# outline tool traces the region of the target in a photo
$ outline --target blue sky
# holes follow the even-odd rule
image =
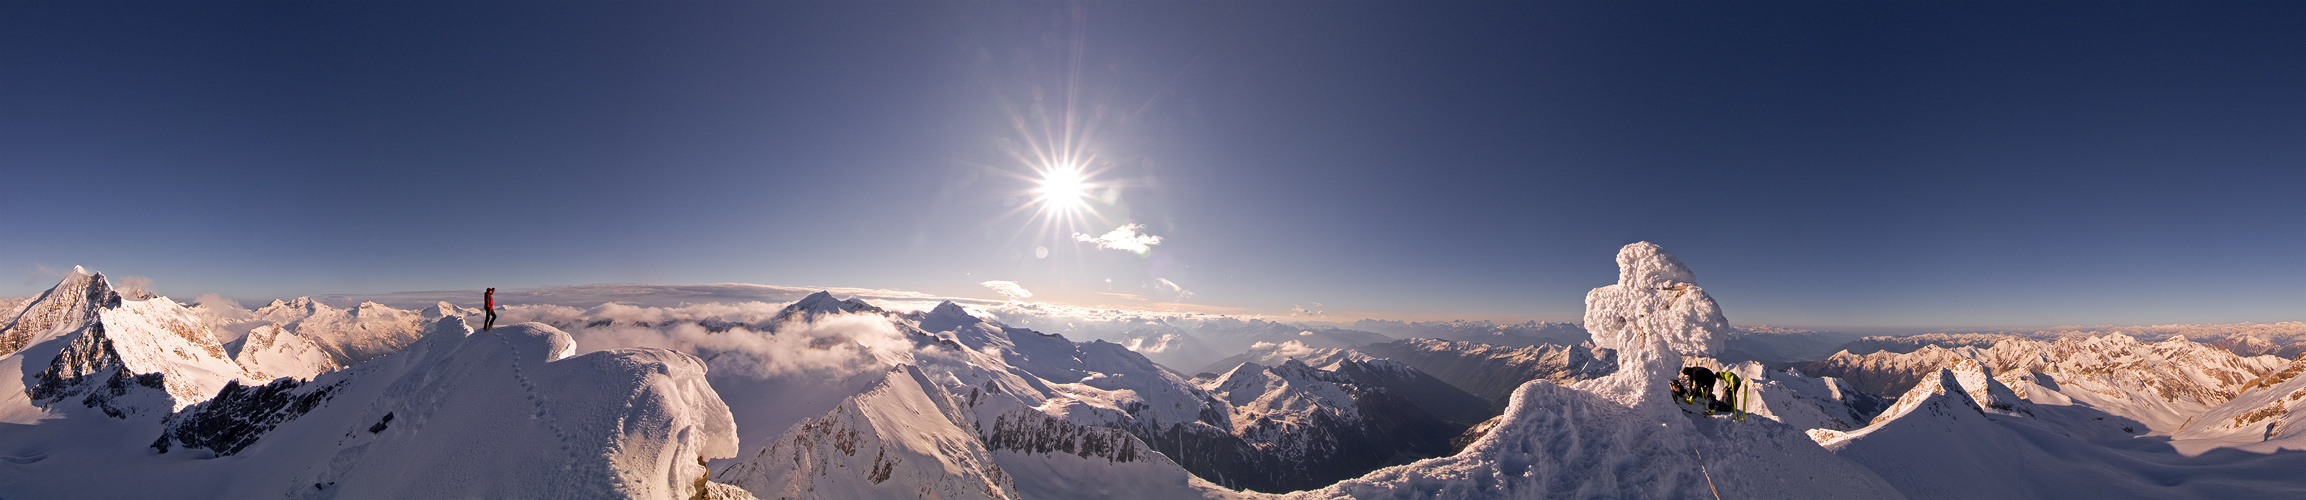
[[[1008,279],[1056,302],[1285,314],[1296,306],[1344,317],[1575,319],[1585,290],[1614,282],[1614,249],[1648,239],[1680,255],[1735,322],[1828,326],[2030,325],[2301,320],[2306,307],[2306,36],[2306,4],[2272,2],[1624,3],[289,3],[11,3],[0,5],[0,235],[0,295],[32,295],[73,264],[154,281],[157,291],[182,298],[213,291],[249,301],[303,295],[606,283],[755,283],[900,289],[955,296],[995,297],[980,281]],[[1050,215],[1035,204],[1036,165],[1017,156],[1070,138],[1092,177],[1090,209]],[[1143,254],[1077,241],[1134,222],[1162,241]]]

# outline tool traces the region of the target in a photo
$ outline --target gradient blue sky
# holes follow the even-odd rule
[[[979,281],[1012,280],[1055,302],[1287,313],[1294,305],[1346,316],[1576,319],[1585,290],[1615,281],[1614,250],[1639,239],[1661,243],[1689,264],[1735,322],[1830,326],[2024,325],[2306,320],[2306,22],[2306,2],[1162,3],[9,3],[0,4],[0,264],[0,295],[32,295],[72,265],[149,279],[178,299],[212,291],[251,301],[303,295],[619,282],[731,282],[900,289],[992,298]],[[1061,135],[1067,114],[1110,202],[1055,222],[1030,210],[1031,168],[1006,151]],[[1072,240],[1132,222],[1165,239],[1145,256]]]

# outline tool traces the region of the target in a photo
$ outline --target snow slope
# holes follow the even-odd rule
[[[1822,429],[1810,431],[1813,437],[1838,455],[1865,465],[1907,494],[1919,498],[2271,498],[2306,495],[2306,486],[2293,479],[2297,467],[2306,466],[2306,453],[2256,453],[2228,450],[2194,454],[2180,453],[2164,438],[2134,438],[2113,427],[2136,424],[2084,405],[2047,405],[2022,399],[1981,363],[1966,360],[1927,376],[1867,427],[1847,433]]]
[[[2244,384],[2239,395],[2192,418],[2174,434],[2173,438],[2195,440],[2265,449],[2249,444],[2281,440],[2274,448],[2306,449],[2306,442],[2296,438],[2301,435],[2294,426],[2306,418],[2300,411],[2306,409],[2306,376],[2306,356],[2301,356],[2287,366]]]
[[[829,499],[864,498],[1019,498],[1012,480],[991,457],[973,433],[954,424],[960,417],[949,396],[912,365],[884,372],[862,392],[848,398],[826,414],[797,423],[768,446],[716,474],[721,481],[745,488],[762,498]]]

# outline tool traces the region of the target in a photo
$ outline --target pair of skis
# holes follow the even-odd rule
[[[1725,393],[1729,395],[1728,402],[1734,411],[1733,420],[1740,422],[1746,421],[1746,403],[1748,398],[1742,393],[1744,380],[1734,372],[1719,372],[1717,376],[1724,384]],[[1707,413],[1711,414],[1710,406]]]

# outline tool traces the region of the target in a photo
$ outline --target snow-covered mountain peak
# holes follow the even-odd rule
[[[934,332],[946,332],[965,326],[984,322],[984,320],[972,314],[960,305],[948,300],[942,302],[922,315],[918,326],[925,331]]]
[[[826,314],[856,313],[880,313],[885,311],[859,299],[853,298],[846,300],[835,299],[827,290],[810,294],[783,309],[776,317],[779,322],[795,318],[805,321],[809,321]]]
[[[119,296],[100,273],[92,273],[76,265],[73,270],[48,290],[37,296],[3,326],[0,326],[0,354],[12,353],[45,339],[69,333],[95,318],[96,310],[119,301]]]
[[[228,354],[205,323],[194,313],[168,298],[126,299],[112,289],[101,273],[76,272],[29,306],[2,338],[25,343],[12,350],[27,363],[45,363],[47,367],[26,378],[25,394],[34,405],[49,406],[70,400],[116,418],[165,413],[205,400],[230,381],[250,377]]]

